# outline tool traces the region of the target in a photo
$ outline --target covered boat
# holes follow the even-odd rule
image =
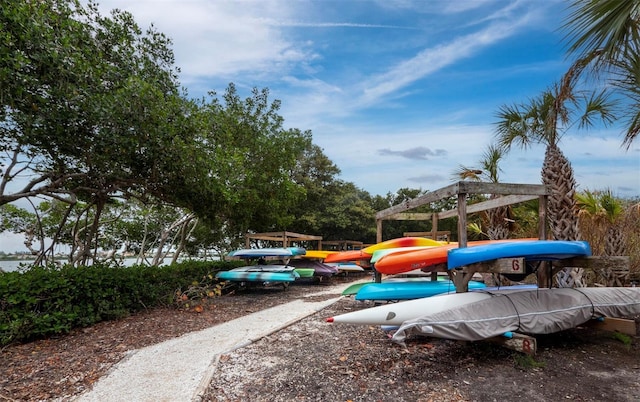
[[[424,316],[404,322],[392,338],[394,342],[403,343],[407,336],[414,334],[448,339],[472,341],[486,339],[502,335],[508,332],[517,332],[527,334],[549,334],[576,327],[590,320],[606,317],[621,318],[640,314],[640,288],[608,287],[595,287],[591,288],[565,288],[541,289],[508,293],[493,294],[490,298]]]

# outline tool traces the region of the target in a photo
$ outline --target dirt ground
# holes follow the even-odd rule
[[[324,321],[328,317],[372,305],[345,297],[332,306],[253,344],[220,357],[215,375],[202,400],[209,401],[498,401],[520,399],[531,401],[640,401],[640,337],[617,336],[612,333],[584,328],[538,337],[538,353],[532,357],[486,342],[461,342],[422,337],[410,338],[405,347],[392,343],[381,327],[330,323]],[[314,292],[321,284],[303,282],[294,284],[284,291],[280,287],[244,290],[217,298],[200,313],[169,308],[151,310],[118,321],[101,323],[60,337],[7,347],[0,354],[0,400],[19,401],[70,400],[88,388],[131,350],[142,347],[201,329]],[[356,278],[336,278],[331,283],[348,283]],[[632,317],[639,328],[640,317]]]

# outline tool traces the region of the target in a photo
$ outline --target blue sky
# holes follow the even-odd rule
[[[272,99],[281,99],[285,126],[312,131],[315,142],[342,171],[341,177],[374,195],[392,193],[404,187],[434,190],[450,184],[459,165],[476,166],[493,138],[497,112],[501,106],[527,102],[557,81],[569,65],[561,27],[569,2],[562,0],[412,0],[236,1],[178,0],[101,1],[103,13],[116,7],[131,12],[142,27],[153,25],[172,39],[177,64],[181,69],[180,81],[192,96],[201,97],[211,90],[221,93],[232,81],[246,97],[252,87],[269,87]],[[640,141],[627,150],[621,147],[622,138],[620,126],[606,129],[567,132],[559,145],[574,167],[579,190],[609,189],[621,197],[640,196]],[[516,148],[502,163],[501,182],[538,183],[545,149],[539,145],[523,152]]]
[[[317,0],[313,1],[279,0],[231,1],[191,0],[102,0],[99,7],[104,14],[115,8],[130,11],[143,29],[151,24],[172,39],[181,82],[191,96],[200,97],[213,90],[221,94],[231,81],[245,97],[253,87],[269,87],[271,99],[281,99],[285,127],[312,131],[314,141],[341,170],[340,179],[351,182],[374,195],[392,193],[405,187],[432,191],[454,182],[453,175],[460,165],[476,167],[494,136],[496,114],[501,106],[527,102],[557,81],[570,64],[560,28],[570,3],[564,0]],[[640,141],[636,140],[628,150],[622,147],[621,125],[584,131],[568,130],[559,145],[572,164],[579,190],[609,189],[619,197],[640,196]],[[524,151],[515,148],[501,163],[501,182],[539,184],[545,147],[535,146]]]
[[[526,102],[556,82],[569,65],[560,29],[568,4],[565,0],[354,1],[216,1],[202,0],[126,1],[101,1],[103,12],[116,8],[130,11],[142,27],[153,26],[173,39],[176,63],[181,69],[180,80],[192,96],[202,96],[212,89],[221,93],[231,81],[245,94],[253,87],[269,87],[272,99],[281,99],[285,126],[313,131],[314,142],[323,148],[326,155],[343,171],[340,177],[373,194],[393,193],[404,187],[434,190],[450,184],[459,165],[476,166],[493,138],[497,112],[500,106]],[[622,148],[621,127],[566,133],[559,145],[573,165],[579,190],[611,189],[616,195],[624,197],[640,195],[640,143],[636,142],[629,150]],[[539,183],[545,148],[538,146],[523,152],[516,148],[502,163],[501,181],[515,183]]]

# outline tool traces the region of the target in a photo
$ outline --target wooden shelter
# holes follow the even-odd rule
[[[322,249],[325,250],[335,251],[358,250],[364,248],[364,245],[362,241],[342,240],[336,241],[324,241],[322,244]]]
[[[301,242],[314,241],[318,243],[317,247],[319,251],[322,248],[322,236],[308,235],[285,231],[279,232],[251,233],[245,234],[245,244],[246,248],[250,248],[251,244],[251,240],[259,240],[277,242],[282,243],[282,247],[288,247],[293,244]]]

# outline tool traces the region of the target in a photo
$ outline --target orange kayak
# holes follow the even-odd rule
[[[364,250],[348,250],[346,251],[336,252],[328,255],[324,260],[325,263],[342,262],[356,261],[363,260],[368,260],[371,258],[371,254],[364,253]]]
[[[436,247],[432,247],[414,251],[408,252],[395,253],[384,256],[374,264],[376,271],[385,274],[397,274],[419,269],[425,272],[429,272],[435,269],[438,264],[447,264],[448,251],[459,247],[457,243],[452,243]],[[527,239],[488,240],[468,242],[467,246],[470,247],[494,243],[520,241],[528,240],[529,241],[538,239],[527,238]]]

